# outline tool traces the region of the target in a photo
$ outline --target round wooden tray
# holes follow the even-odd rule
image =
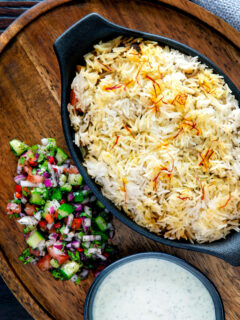
[[[60,116],[60,76],[57,61],[53,49],[53,44],[56,38],[71,25],[90,12],[97,12],[115,23],[132,28],[162,35],[181,41],[204,54],[220,67],[236,85],[239,85],[240,47],[240,34],[230,26],[212,14],[186,0],[136,1],[128,1],[94,0],[82,2],[63,0],[54,0],[41,3],[28,11],[11,25],[0,37],[0,119],[2,155],[0,162],[1,167],[0,188],[1,211],[0,228],[1,254],[0,271],[7,284],[19,300],[35,319],[83,319],[83,306],[86,293],[92,281],[92,277],[78,286],[70,282],[55,281],[47,272],[43,273],[36,266],[24,265],[18,260],[18,256],[26,246],[23,238],[22,227],[5,214],[6,200],[11,198],[14,190],[13,176],[15,175],[16,159],[9,150],[8,141],[16,136],[30,144],[38,143],[42,137],[52,136],[57,139],[60,146],[66,150]],[[121,256],[144,251],[163,251],[183,258],[197,267],[213,281],[220,293],[223,300],[226,313],[226,320],[239,320],[240,285],[239,268],[234,267],[214,257],[194,252],[164,246],[147,239],[132,231],[114,218],[116,233],[114,243],[119,246]]]

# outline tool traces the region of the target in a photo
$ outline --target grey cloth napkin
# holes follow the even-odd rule
[[[240,0],[189,0],[199,5],[218,16],[224,20],[235,28],[239,31],[240,31]]]

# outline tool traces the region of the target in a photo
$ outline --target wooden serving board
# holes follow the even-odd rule
[[[41,272],[36,266],[24,265],[18,260],[18,256],[26,246],[23,238],[22,227],[5,214],[6,200],[11,199],[15,187],[13,179],[16,168],[16,159],[9,149],[8,141],[16,137],[30,144],[37,144],[42,137],[50,136],[56,138],[60,147],[67,151],[62,130],[60,114],[60,76],[58,64],[53,49],[53,44],[56,38],[71,25],[90,12],[97,12],[115,23],[132,28],[158,34],[178,40],[203,53],[221,68],[238,87],[240,79],[240,34],[226,23],[203,9],[186,0],[138,1],[131,0],[125,1],[98,0],[84,1],[53,0],[41,3],[31,9],[18,19],[0,36],[0,118],[1,165],[0,186],[1,209],[0,230],[1,258],[0,271],[7,284],[19,300],[35,319],[83,319],[83,305],[86,294],[93,279],[88,280],[77,286],[70,282],[55,281],[50,274]],[[212,256],[164,246],[154,242],[138,234],[114,219],[116,234],[114,242],[119,248],[121,257],[142,251],[163,251],[185,259],[198,268],[213,281],[220,293],[224,303],[227,320],[238,320],[240,316],[240,269],[232,266]]]

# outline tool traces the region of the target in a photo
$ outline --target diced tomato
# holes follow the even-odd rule
[[[56,172],[57,173],[58,172],[57,168],[54,167],[53,169],[55,173]]]
[[[44,177],[39,175],[36,175],[28,174],[28,176],[26,180],[30,182],[35,184],[42,183],[44,181]]]
[[[69,168],[64,168],[64,172],[66,173],[73,174],[78,174],[79,172],[76,166],[71,165]]]
[[[39,268],[43,271],[49,270],[51,267],[50,262],[51,258],[50,254],[47,255],[40,259],[37,264]]]
[[[22,189],[26,194],[30,194],[30,190],[26,187],[22,187]]]
[[[40,221],[39,224],[40,227],[43,228],[46,226],[47,222],[45,221]]]
[[[29,175],[32,175],[32,168],[29,166],[24,166],[23,169],[23,171]]]
[[[46,220],[49,224],[53,223],[53,216],[49,213],[50,214],[46,214],[45,217]]]
[[[74,90],[71,90],[70,95],[70,104],[73,106],[75,106],[78,101],[78,99],[76,97]]]
[[[34,167],[35,166],[38,164],[36,157],[32,157],[34,158],[31,158],[29,162],[30,166]]]
[[[48,161],[50,164],[54,164],[55,162],[55,158],[51,156],[52,157],[49,157]]]
[[[71,229],[75,230],[79,230],[81,227],[82,219],[80,218],[74,218],[72,224]]]
[[[57,219],[58,217],[58,212],[56,211],[54,211],[54,218]]]
[[[109,254],[107,253],[102,254],[107,258],[109,257]]]
[[[10,201],[7,205],[7,213],[10,214],[17,214],[21,212],[21,204],[18,204],[11,202]]]
[[[82,248],[77,248],[78,253],[79,252],[83,252],[85,250]]]
[[[16,192],[21,193],[22,191],[22,187],[20,185],[16,185]]]
[[[56,229],[62,226],[61,225],[58,221],[58,223],[54,224],[54,228]]]
[[[24,210],[27,215],[32,216],[33,216],[33,212],[36,212],[36,206],[32,204],[28,203],[25,205],[25,209]]]
[[[49,246],[47,249],[49,253],[50,256],[58,261],[59,264],[62,264],[69,259],[69,256],[66,254],[57,249],[52,246]]]
[[[36,257],[40,256],[40,251],[36,249],[35,250],[30,248],[29,249],[30,254],[36,256]]]
[[[79,172],[76,166],[71,165],[69,169],[68,167],[68,173],[71,174],[78,174]]]
[[[60,204],[66,203],[66,200],[64,199],[63,198],[60,202]]]
[[[15,196],[17,199],[21,198],[22,195],[20,194],[22,193],[16,192],[15,191]]]

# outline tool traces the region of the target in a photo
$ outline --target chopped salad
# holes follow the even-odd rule
[[[24,236],[28,246],[19,258],[24,264],[32,263],[37,265],[43,271],[49,270],[55,279],[70,280],[78,284],[87,277],[91,269],[96,275],[114,259],[115,250],[108,240],[113,238],[114,230],[109,212],[99,200],[93,195],[88,186],[84,184],[83,179],[75,166],[71,164],[66,153],[57,146],[55,139],[51,138],[43,138],[40,145],[35,145],[31,147],[16,139],[10,141],[10,146],[14,154],[18,157],[17,174],[14,179],[16,183],[16,188],[13,199],[7,205],[7,213],[11,217],[18,218],[17,222],[24,225]]]

